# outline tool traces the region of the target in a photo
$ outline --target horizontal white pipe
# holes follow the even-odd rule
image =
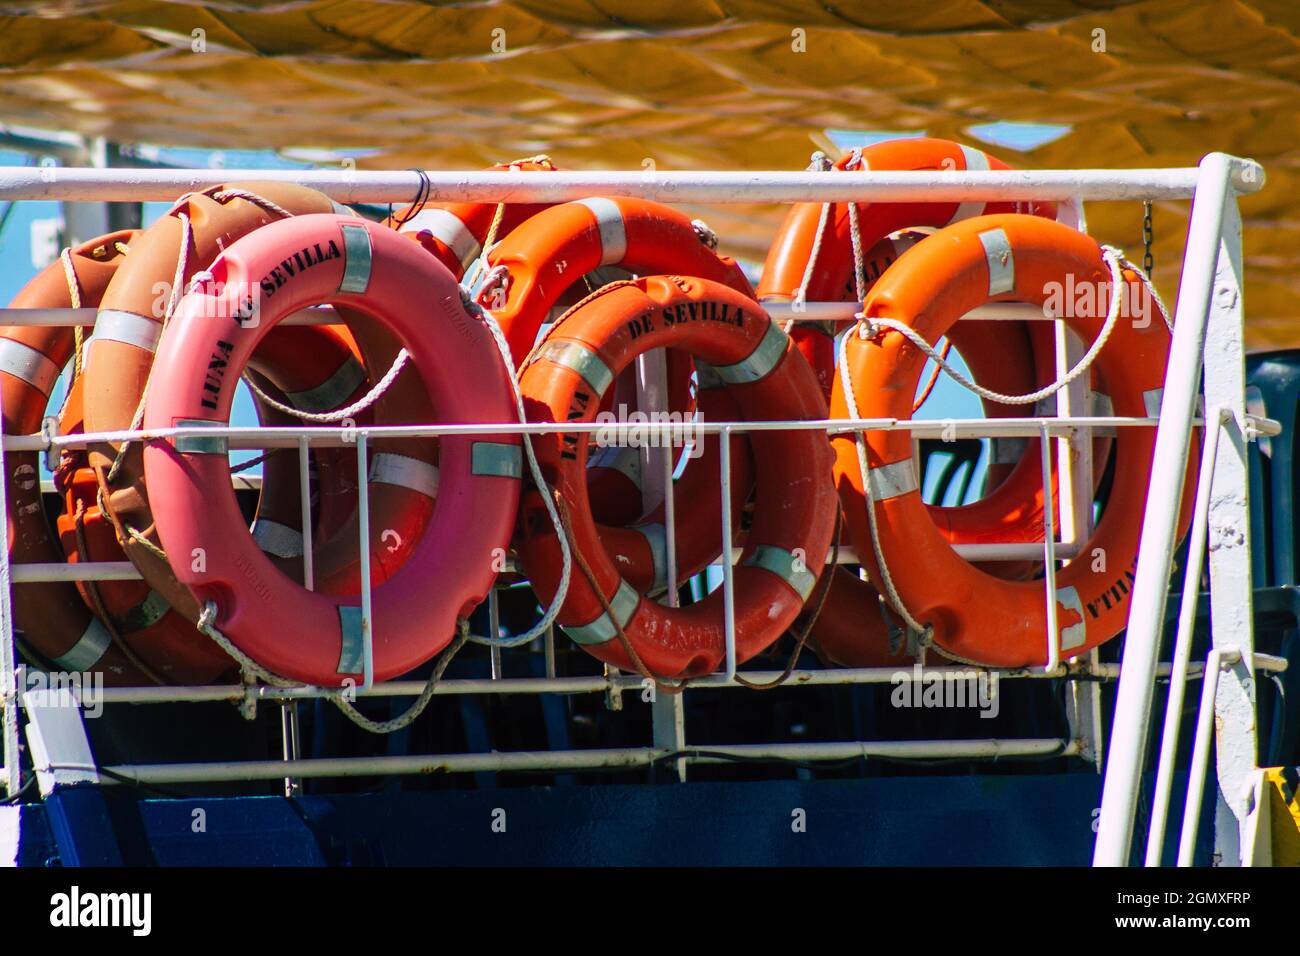
[[[643,687],[644,679],[638,675],[541,678],[447,679],[436,684],[435,695],[499,694],[522,695],[550,693],[575,694],[637,691]],[[241,684],[220,686],[105,688],[100,698],[106,704],[154,704],[158,703],[243,700],[248,692]],[[889,684],[913,681],[918,675],[910,665],[906,667],[844,668],[793,671],[786,682],[788,686],[807,686]],[[426,681],[385,681],[356,692],[357,697],[413,697],[424,692]],[[336,689],[305,687],[281,688],[258,685],[254,695],[262,701],[320,697],[337,693]],[[718,690],[737,689],[745,686],[717,673],[691,680],[691,690],[707,689]],[[966,665],[952,664],[922,667],[921,679],[934,675],[968,676],[983,670]],[[999,679],[1038,679],[1055,676],[1043,673],[1042,668],[998,670]],[[744,677],[753,682],[769,682],[781,676],[780,671],[744,671]],[[1078,666],[1086,669],[1086,661],[1081,661]]]
[[[97,310],[89,308],[0,308],[0,326],[64,327],[78,325],[89,328],[94,325]],[[775,320],[853,322],[862,305],[856,302],[810,302],[797,309],[790,302],[769,300],[762,303],[765,311]],[[964,317],[973,320],[1004,320],[1008,321],[1047,320],[1040,308],[1024,303],[999,303],[974,309]],[[285,325],[323,325],[338,324],[343,321],[332,306],[323,306],[299,310],[278,323]],[[559,318],[565,310],[555,310],[551,317],[552,321]]]
[[[93,327],[98,310],[91,308],[8,308],[0,308],[0,326],[53,327],[67,327],[72,326]],[[325,325],[338,324],[343,321],[332,307],[324,306],[300,310],[288,316],[277,324],[294,326],[307,325]]]
[[[1258,672],[1279,673],[1286,671],[1289,665],[1287,659],[1273,655],[1257,652],[1254,656],[1254,667]],[[1121,662],[1099,662],[1092,665],[1088,671],[1092,676],[1108,679],[1117,678],[1121,672]],[[1204,662],[1193,661],[1188,664],[1186,673],[1189,680],[1200,679],[1204,672]],[[1158,677],[1169,677],[1173,672],[1173,664],[1168,661],[1157,664],[1156,673]]]
[[[435,696],[486,694],[524,695],[626,692],[640,690],[645,680],[636,674],[611,677],[597,676],[542,678],[444,679],[436,685]],[[106,704],[153,704],[183,702],[242,701],[249,691],[243,685],[217,685],[209,686],[156,686],[104,688],[99,699]],[[918,672],[911,666],[898,667],[844,668],[793,671],[785,684],[791,687],[893,684],[917,680]],[[1062,673],[1050,674],[1041,667],[997,670],[999,680],[1038,679],[1061,677],[1116,679],[1119,674],[1119,663],[1090,663],[1085,656],[1067,663]],[[391,698],[420,696],[426,686],[425,681],[401,680],[375,684],[371,689],[356,692],[358,697]],[[338,691],[313,687],[278,688],[259,685],[253,692],[257,699],[271,701],[321,697]],[[924,666],[919,673],[920,680],[933,679],[934,675],[970,676],[985,669],[959,664]],[[691,691],[740,689],[743,685],[726,679],[724,674],[712,674],[691,681]],[[1255,668],[1262,672],[1281,672],[1287,669],[1287,659],[1265,654],[1255,654]],[[781,676],[779,671],[744,671],[744,676],[752,682],[767,683]],[[1191,662],[1187,671],[1189,679],[1200,679],[1205,666],[1200,662]],[[1166,678],[1171,672],[1170,663],[1161,663],[1158,675]]]
[[[987,562],[1008,561],[1042,560],[1045,547],[1040,543],[1001,543],[957,544],[952,547],[958,555],[969,561],[983,561]],[[855,547],[842,545],[839,551],[837,563],[841,565],[862,564]],[[1057,542],[1055,553],[1058,558],[1063,560],[1075,557],[1078,552],[1078,545],[1068,545]],[[743,555],[743,548],[732,547],[732,565],[737,564]],[[719,560],[712,563],[711,567],[722,568]],[[834,554],[828,553],[825,563],[830,563]]]
[[[683,423],[589,422],[539,422],[535,423],[451,424],[368,426],[363,428],[297,426],[270,427],[240,426],[186,427],[107,431],[45,437],[41,435],[4,435],[5,451],[42,451],[48,448],[81,448],[98,443],[170,440],[183,437],[228,438],[231,450],[298,446],[299,437],[306,437],[311,445],[330,447],[353,443],[363,434],[370,440],[378,438],[425,438],[456,435],[550,434],[557,433],[595,434],[604,431],[611,440],[618,439],[681,438]],[[737,422],[707,421],[689,423],[689,428],[698,435],[776,431],[823,431],[836,434],[858,431],[909,431],[916,437],[932,438],[987,437],[1036,437],[1044,427],[1053,437],[1069,437],[1082,428],[1154,427],[1158,419],[1142,417],[1083,416],[1068,418],[1031,418],[900,420],[891,418],[796,420]],[[1278,427],[1276,423],[1257,419],[1263,428]],[[1265,429],[1259,434],[1276,434]]]
[[[839,202],[854,201],[924,202],[1183,199],[1191,198],[1199,172],[1195,168],[1111,170],[875,171],[835,174],[801,171],[572,171],[547,173],[494,171],[425,171],[430,202],[563,202],[599,195],[617,195],[677,203]],[[422,177],[414,171],[215,169],[114,169],[67,167],[0,167],[0,200],[125,201],[171,201],[182,193],[224,183],[267,181],[297,183],[319,189],[340,202],[409,203],[420,187]],[[1263,169],[1249,160],[1236,160],[1236,187],[1240,193],[1256,192],[1264,183]]]
[[[130,561],[109,562],[72,562],[14,563],[10,565],[12,584],[78,581],[114,581],[141,580],[141,574]]]
[[[796,308],[793,302],[767,299],[762,302],[763,308],[774,321],[817,322],[854,322],[862,307],[860,302],[807,302]],[[979,306],[963,316],[963,320],[992,321],[1055,321],[1055,317],[1044,314],[1042,309],[1031,304],[1008,302]]]
[[[1038,560],[1042,558],[1043,548],[1041,543],[987,543],[983,544],[958,544],[953,546],[956,553],[969,561],[1011,561]],[[856,549],[849,545],[841,545],[836,563],[840,565],[859,565],[861,561]],[[1055,553],[1059,559],[1070,559],[1077,556],[1079,545],[1058,542]],[[516,572],[520,570],[512,558],[507,557],[503,571]],[[733,547],[732,552],[732,565],[738,564],[743,554],[743,548]],[[836,556],[828,551],[825,563],[829,565]],[[721,561],[715,561],[710,567],[721,568]]]
[[[672,751],[649,748],[614,749],[399,756],[246,761],[212,763],[130,764],[105,767],[112,775],[101,782],[111,785],[117,776],[143,784],[169,784],[280,779],[287,775],[309,778],[446,773],[571,770],[643,766],[669,757]],[[880,757],[923,759],[988,758],[1019,756],[1075,755],[1078,744],[1055,739],[981,739],[967,740],[849,742],[689,746],[684,759],[701,763],[729,762],[727,758],[804,760],[809,761]]]

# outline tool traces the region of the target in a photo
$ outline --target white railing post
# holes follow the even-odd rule
[[[1172,654],[1160,751],[1156,771],[1155,789],[1148,831],[1145,865],[1158,867],[1161,863],[1173,779],[1199,594],[1199,584],[1205,556],[1210,494],[1219,440],[1226,412],[1215,407],[1206,418],[1207,425],[1202,443],[1200,470],[1188,546],[1174,647]]]
[[[1248,456],[1249,429],[1245,403],[1245,365],[1242,257],[1242,225],[1234,193],[1225,197],[1206,344],[1204,376],[1206,406],[1223,408],[1231,412],[1218,445],[1210,497],[1209,528],[1210,627],[1215,650],[1239,655],[1226,659],[1215,698],[1216,761],[1219,789],[1215,828],[1215,855],[1222,865],[1239,865],[1258,757],[1254,681],[1253,588],[1250,554],[1250,518]]]
[[[3,730],[3,781],[7,795],[12,797],[20,789],[20,748],[18,712],[19,705],[16,654],[16,640],[12,610],[9,550],[7,546],[0,558],[0,704],[3,708],[2,720]],[[0,444],[0,509],[8,516],[7,488],[5,483],[8,473],[2,441]],[[0,408],[0,420],[4,412]]]
[[[1121,866],[1129,864],[1135,813],[1144,760],[1178,514],[1199,390],[1200,375],[1225,212],[1233,187],[1233,159],[1214,152],[1203,159],[1195,193],[1175,315],[1175,324],[1162,398],[1145,513],[1107,762],[1094,856],[1094,865]],[[1233,402],[1215,402],[1235,409],[1244,397],[1239,394]],[[1243,541],[1249,526],[1242,526]]]

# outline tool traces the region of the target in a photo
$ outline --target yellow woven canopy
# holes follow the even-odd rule
[[[1300,2],[1293,0],[951,0],[886,4],[868,0],[524,0],[443,3],[359,0],[205,2],[0,2],[0,120],[106,137],[119,142],[226,148],[378,148],[363,167],[471,168],[544,151],[565,168],[731,168],[802,168],[827,129],[910,130],[971,142],[970,126],[997,121],[1068,124],[1067,136],[1025,153],[991,147],[1010,163],[1027,167],[1189,166],[1214,149],[1262,161],[1270,179],[1263,193],[1244,200],[1250,337],[1253,347],[1300,344],[1300,199],[1295,188],[1300,157]],[[731,252],[762,258],[781,209],[732,206],[705,213]],[[1155,210],[1156,281],[1172,296],[1186,227],[1187,203],[1169,203]],[[1137,204],[1094,204],[1089,211],[1091,231],[1140,257],[1141,209]]]

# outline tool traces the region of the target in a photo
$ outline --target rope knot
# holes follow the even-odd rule
[[[808,171],[828,171],[833,165],[826,153],[820,150],[816,150],[811,155],[809,165],[806,167]]]
[[[497,265],[490,268],[484,276],[474,299],[477,304],[492,308],[485,303],[488,298],[495,297],[499,293],[503,301],[508,292],[510,285],[510,275],[507,265]]]
[[[873,318],[866,316],[865,313],[860,312],[855,314],[854,318],[858,320],[856,332],[859,339],[865,341],[879,342],[883,337],[887,329]]]
[[[215,601],[209,600],[203,605],[196,623],[199,629],[204,630],[212,627],[218,614],[218,609]]]
[[[200,270],[193,275],[186,290],[186,294],[193,292],[201,285],[214,281],[214,275],[209,270]]]
[[[691,223],[697,237],[706,247],[712,251],[716,251],[719,241],[715,232],[702,220],[698,219],[693,219]]]

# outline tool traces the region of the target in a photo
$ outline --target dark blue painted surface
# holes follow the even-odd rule
[[[110,843],[119,846],[122,863],[144,865],[829,865],[1087,865],[1091,857],[1093,812],[1099,801],[1099,778],[1087,772],[1038,776],[883,777],[856,780],[545,787],[310,796],[291,801],[276,796],[142,801],[123,791],[104,792],[105,816],[89,797],[96,790],[68,791],[23,816],[23,863],[36,866],[55,856],[88,864],[103,860],[88,851]],[[1197,861],[1209,862],[1213,793],[1206,800]],[[89,815],[74,826],[50,827],[52,819],[84,811]],[[805,812],[806,832],[794,832],[795,811]],[[88,835],[95,824],[111,828],[109,833]],[[86,840],[87,847],[64,842]]]

